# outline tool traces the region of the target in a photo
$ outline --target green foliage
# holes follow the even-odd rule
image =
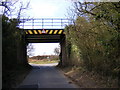
[[[102,75],[108,76],[108,75],[116,77],[118,76],[118,73],[120,69],[120,42],[119,44],[120,38],[119,28],[120,24],[120,14],[118,8],[119,7],[120,7],[120,6],[119,2],[114,3],[84,3],[84,7],[86,5],[90,6],[88,9],[88,7],[84,10],[79,7],[76,9],[79,9],[79,15],[75,21],[75,23],[74,25],[70,25],[65,28],[67,41],[68,41],[67,46],[68,53],[68,57],[73,57],[73,62],[71,59],[71,63],[77,66],[78,66],[78,64],[83,67],[90,71],[94,71]],[[82,6],[82,5],[83,4],[79,5]]]
[[[17,59],[16,61],[17,57],[16,59],[17,55],[15,54],[17,54],[16,47],[18,45],[16,45],[18,41],[20,38],[20,34],[19,29],[18,31],[16,27],[18,23],[16,19],[8,19],[7,17],[3,16],[2,19],[2,28],[3,26],[2,31],[3,29],[2,35],[3,51],[2,55],[3,53],[3,67],[7,65],[4,64],[10,64],[6,66],[10,66],[11,68],[10,63],[11,61],[11,65],[15,63],[16,63]]]
[[[22,62],[20,65],[17,55],[18,57],[18,43],[21,43],[22,38],[23,40],[22,35],[22,31],[20,31],[17,27],[17,26],[19,23],[20,22],[16,20],[18,19],[10,19],[7,17],[3,15],[2,18],[2,74],[3,72],[2,77],[3,77],[2,80],[2,84],[3,88],[9,88],[7,87],[11,88],[14,83],[12,83],[16,81],[14,81],[15,77],[12,75],[16,74],[16,71],[20,71],[18,69],[18,67],[23,67],[25,70],[26,65],[25,67]]]

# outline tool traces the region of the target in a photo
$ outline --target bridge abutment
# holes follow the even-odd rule
[[[17,61],[18,64],[27,65],[28,64],[27,59],[27,44],[25,40],[25,36],[22,36],[22,38],[17,44],[17,57],[18,63]]]
[[[60,65],[65,66],[68,64],[67,56],[66,51],[66,41],[64,29],[66,25],[69,25],[70,23],[69,19],[61,18],[42,18],[38,19],[39,18],[35,19],[23,19],[19,20],[22,22],[19,25],[19,27],[23,29],[24,30],[26,35],[25,34],[26,38],[25,37],[26,41],[26,42],[31,43],[60,43],[61,47],[60,61]],[[24,45],[21,46],[17,45],[20,47],[19,50],[21,52],[20,54],[24,62],[22,63],[26,63],[27,60],[25,60],[27,57],[26,46],[23,42],[22,44]],[[19,55],[18,53],[18,57],[20,57]],[[38,24],[39,22],[39,26]]]
[[[68,64],[67,54],[66,49],[66,40],[65,35],[64,35],[61,40],[60,44],[61,48],[60,58],[61,60],[60,61],[60,65],[64,67]]]

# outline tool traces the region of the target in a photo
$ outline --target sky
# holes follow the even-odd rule
[[[30,8],[28,12],[27,11],[27,15],[30,15],[30,17],[35,18],[68,18],[66,17],[67,13],[67,9],[68,9],[72,2],[69,0],[31,0],[30,4]],[[32,44],[34,48],[33,54],[34,56],[41,55],[54,55],[54,49],[57,47],[59,47],[59,43],[32,43]]]
[[[32,14],[31,17],[40,18],[53,18],[57,17],[58,19],[58,17],[63,18],[65,18],[65,15],[67,11],[67,9],[70,5],[71,4],[70,0],[31,0],[30,6],[31,8],[31,10],[29,10],[29,14]]]
[[[33,47],[34,45],[33,53],[32,51],[33,56],[42,55],[55,55],[54,50],[56,47],[59,47],[59,43],[32,43]]]

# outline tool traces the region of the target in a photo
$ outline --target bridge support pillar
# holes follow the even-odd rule
[[[61,48],[60,59],[60,65],[64,67],[65,66],[68,64],[67,56],[66,51],[66,40],[65,35],[63,38],[62,36],[62,41],[60,43]]]
[[[28,64],[27,61],[27,47],[25,46],[27,46],[24,36],[23,36],[21,41],[17,43],[17,59],[18,63],[17,61],[18,64],[27,65]]]

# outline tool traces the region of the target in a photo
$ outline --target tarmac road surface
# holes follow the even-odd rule
[[[78,86],[72,83],[68,83],[71,82],[67,77],[65,77],[63,73],[56,68],[54,67],[58,64],[56,63],[52,64],[38,64],[40,65],[36,64],[30,64],[34,67],[33,68],[29,74],[28,75],[18,87],[19,88],[79,88]]]

